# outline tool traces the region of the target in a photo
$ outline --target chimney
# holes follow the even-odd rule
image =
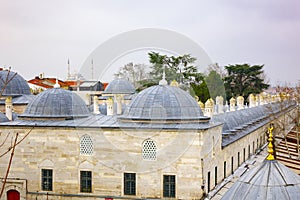
[[[236,108],[236,99],[232,97],[230,100],[230,111],[235,111],[236,110],[235,106]]]
[[[98,100],[98,96],[94,96],[93,99],[93,103],[94,113],[96,114],[100,114],[99,109]]]
[[[39,75],[39,79],[44,79],[44,73],[42,73]]]
[[[11,122],[12,120],[12,109],[13,111],[12,97],[10,96],[6,98],[5,103],[5,110],[6,116]]]
[[[244,109],[244,98],[242,96],[238,96],[237,99],[237,104],[238,110],[240,110]]]
[[[224,98],[221,96],[217,96],[216,98],[217,112],[218,114],[223,113],[224,113],[223,108],[223,104]]]
[[[117,113],[118,115],[122,114],[122,108],[123,94],[117,94],[113,96],[115,97],[117,104]]]
[[[110,97],[106,100],[107,110],[107,115],[110,116],[114,114],[114,100]]]

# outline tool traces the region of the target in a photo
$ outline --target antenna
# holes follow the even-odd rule
[[[67,63],[68,67],[68,71],[67,78],[69,81],[70,77],[70,62],[68,57]]]

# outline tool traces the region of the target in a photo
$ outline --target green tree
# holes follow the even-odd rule
[[[149,55],[149,60],[152,65],[152,70],[150,73],[150,77],[157,83],[162,79],[163,69],[165,67],[166,78],[168,82],[175,80],[179,83],[181,88],[185,90],[189,91],[192,96],[198,96],[202,102],[206,102],[210,97],[209,91],[205,80],[205,76],[201,73],[198,72],[197,68],[193,63],[197,60],[189,54],[186,54],[178,56],[172,56],[162,55],[156,52],[151,52],[147,54]],[[149,85],[153,85],[153,81],[152,83],[146,83]]]
[[[201,74],[199,74],[196,79],[198,80],[196,81],[191,83],[190,93],[194,95],[192,96],[198,96],[199,100],[204,103],[210,98],[210,92],[208,88],[205,80],[205,76]]]
[[[149,54],[148,52],[149,58],[149,60],[152,65],[150,75],[154,81],[158,82],[162,77],[162,73],[165,66],[165,68],[166,78],[168,82],[175,80],[180,83],[189,83],[195,80],[198,73],[197,68],[197,67],[193,65],[196,60],[197,59],[193,57],[189,54],[185,54],[181,56],[176,56],[178,57],[173,56],[161,55],[160,53],[156,52],[150,52]]]
[[[227,71],[227,75],[224,79],[224,83],[226,92],[227,100],[228,100],[232,97],[240,96],[240,95],[247,98],[251,93],[256,94],[261,93],[263,89],[268,89],[269,85],[265,83],[264,76],[264,72],[262,69],[264,65],[255,65],[251,66],[248,64],[238,64],[234,65],[229,65],[224,67]]]
[[[225,98],[225,91],[224,82],[221,77],[221,75],[214,70],[211,70],[208,75],[205,79],[206,84],[209,91],[210,97],[214,99],[214,101],[217,96],[223,96],[221,97]]]

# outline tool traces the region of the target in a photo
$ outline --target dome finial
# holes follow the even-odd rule
[[[272,145],[273,139],[273,137],[272,132],[274,128],[272,125],[268,128],[269,134],[268,142],[269,140],[268,148],[268,152],[269,154],[266,159],[269,160],[275,160],[274,156],[273,143]]]
[[[159,81],[159,85],[167,85],[168,84],[165,78],[165,66],[163,66],[163,73],[162,80]]]
[[[60,84],[58,83],[58,79],[56,79],[56,84],[55,82],[54,88],[60,88]]]

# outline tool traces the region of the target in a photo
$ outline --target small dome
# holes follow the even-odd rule
[[[45,91],[37,95],[35,99],[27,105],[25,112],[19,117],[34,118],[70,118],[85,117],[90,115],[89,111],[83,100],[76,94],[70,91],[59,88],[53,88]]]
[[[118,78],[109,83],[105,90],[104,90],[103,94],[131,94],[135,93],[135,89],[133,85],[128,81],[124,79]]]
[[[299,175],[295,173],[288,168],[282,164],[275,160],[270,161],[266,159],[262,164],[252,169],[236,181],[227,192],[223,195],[222,200],[235,200],[244,199],[246,200],[259,199],[263,200],[268,199],[286,199],[295,200],[299,199],[300,189],[300,179]]]
[[[23,77],[16,73],[12,71],[5,70],[1,70],[0,73],[0,80],[1,78],[0,85],[0,90],[1,92],[4,86],[5,88],[2,94],[4,96],[14,96],[27,95],[31,94],[30,89],[27,82]],[[6,86],[5,86],[4,82],[8,82]]]
[[[4,113],[0,112],[0,122],[8,122],[9,120]]]
[[[142,91],[133,99],[129,105],[125,110],[124,114],[119,118],[122,120],[131,120],[150,121],[161,120],[190,121],[208,119],[210,118],[204,117],[200,107],[194,98],[186,92],[179,88],[166,85],[157,85],[148,88]]]

